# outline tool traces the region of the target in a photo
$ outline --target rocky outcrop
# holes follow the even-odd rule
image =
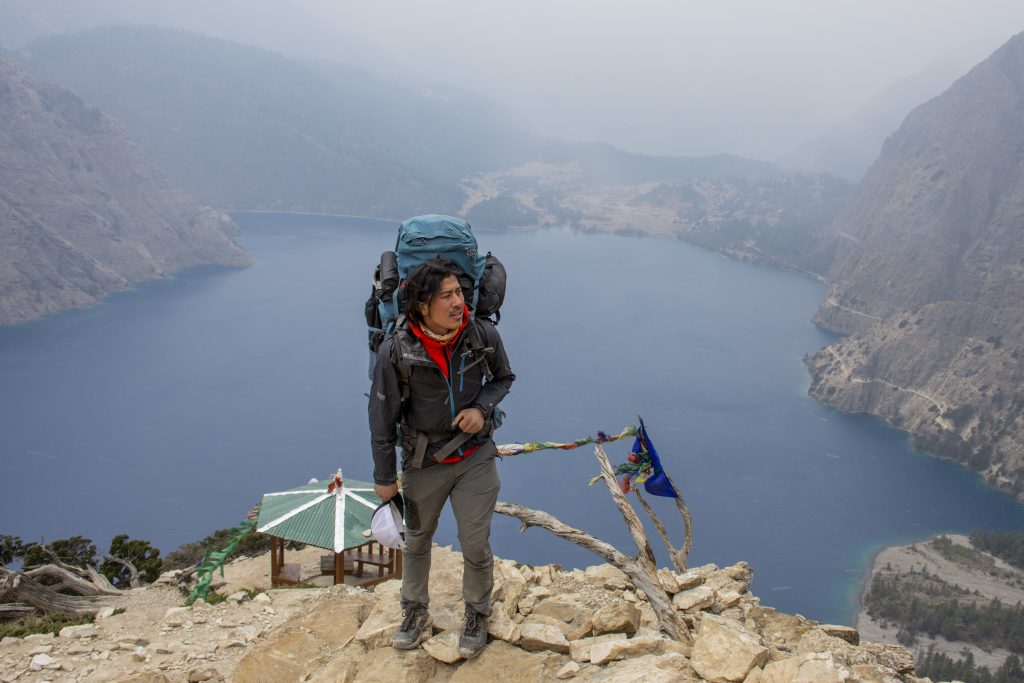
[[[817,323],[847,336],[809,359],[813,396],[843,410],[872,413],[913,434],[916,447],[963,462],[984,474],[991,483],[1024,498],[1024,395],[1022,391],[1024,343],[1024,167],[1024,35],[1018,35],[935,99],[915,109],[890,139],[864,179],[860,195],[832,226],[838,238],[836,256],[828,275],[829,293],[814,318]]]
[[[117,123],[66,90],[39,82],[9,61],[0,60],[0,119],[5,123],[0,134],[0,324],[20,322],[70,308],[88,306],[111,292],[191,266],[212,265],[247,266],[249,259],[231,237],[236,227],[226,215],[197,205],[187,194],[171,186]]]
[[[47,635],[5,639],[0,648],[0,680],[37,681],[73,676],[82,680],[193,681],[203,680],[264,681],[484,681],[573,679],[587,681],[745,681],[749,683],[799,680],[904,683],[915,681],[910,655],[898,646],[850,643],[857,638],[851,628],[829,626],[762,607],[748,589],[752,571],[743,563],[722,569],[710,564],[679,574],[662,569],[674,595],[692,591],[711,592],[711,604],[679,610],[695,638],[692,647],[658,634],[656,618],[644,595],[608,565],[564,572],[554,566],[527,567],[508,560],[496,560],[490,642],[475,660],[460,660],[456,644],[461,622],[448,617],[463,612],[457,589],[461,585],[462,557],[448,548],[435,548],[430,585],[435,635],[414,651],[394,651],[389,639],[400,623],[398,581],[379,584],[372,593],[349,586],[302,590],[271,590],[252,599],[240,592],[219,605],[173,606],[174,592],[160,586],[134,592],[125,602],[125,613],[105,616],[93,626],[68,629],[57,637]],[[600,633],[616,624],[624,631]]]

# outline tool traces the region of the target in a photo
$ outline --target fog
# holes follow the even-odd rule
[[[337,2],[326,0],[193,2],[98,0],[89,3],[0,0],[0,43],[18,48],[34,34],[75,29],[100,23],[145,22],[181,27],[273,49],[297,58],[339,60],[402,81],[452,84],[497,99],[530,121],[538,134],[579,142],[606,141],[633,152],[694,155],[728,152],[770,161],[839,123],[888,84],[940,65],[953,80],[1024,27],[1024,2],[1004,0],[970,3],[942,0],[802,2],[798,0],[703,2],[639,0],[630,3],[526,0],[481,3],[468,0]]]

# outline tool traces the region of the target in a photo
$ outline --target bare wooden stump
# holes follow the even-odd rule
[[[59,612],[79,614],[95,612],[103,607],[115,604],[119,601],[119,595],[105,593],[86,595],[67,595],[39,583],[27,574],[13,571],[4,567],[0,567],[0,598],[29,605],[45,613]]]

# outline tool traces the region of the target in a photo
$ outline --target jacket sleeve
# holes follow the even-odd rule
[[[505,397],[509,392],[512,384],[516,378],[511,369],[500,334],[492,324],[481,322],[486,343],[494,348],[494,353],[488,357],[488,364],[493,377],[481,389],[473,406],[482,411],[486,419],[490,418],[495,408]]]
[[[397,371],[391,359],[394,338],[387,338],[379,348],[368,403],[368,412],[372,454],[374,462],[374,480],[376,484],[393,484],[397,479],[396,449],[397,437],[397,426],[401,418],[401,390]]]

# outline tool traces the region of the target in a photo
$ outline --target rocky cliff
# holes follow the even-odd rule
[[[915,109],[883,147],[882,155],[866,174],[858,197],[832,225],[837,239],[836,255],[828,275],[829,292],[814,318],[820,325],[848,335],[807,360],[813,376],[810,394],[842,410],[872,413],[912,433],[919,449],[956,459],[983,473],[990,482],[1024,499],[1024,362],[1024,41],[1019,34],[938,97]]]
[[[654,614],[643,593],[632,586],[624,574],[607,564],[565,572],[552,565],[532,567],[497,558],[489,643],[477,658],[465,662],[456,653],[462,620],[461,555],[446,548],[434,548],[430,586],[435,636],[413,651],[397,651],[389,643],[401,620],[398,581],[386,581],[370,592],[350,586],[241,592],[253,575],[238,583],[236,567],[249,564],[265,586],[268,557],[237,561],[226,568],[227,591],[236,591],[225,602],[181,607],[182,594],[170,587],[175,578],[166,574],[152,587],[130,592],[119,615],[108,609],[95,624],[65,628],[57,638],[49,634],[5,639],[0,645],[0,680],[167,681],[474,681],[548,681],[558,679],[589,681],[711,681],[851,683],[917,683],[911,655],[900,646],[861,642],[858,633],[850,627],[825,625],[764,607],[748,590],[752,570],[743,563],[723,568],[707,565],[679,574],[661,568],[658,578],[693,635],[693,645],[672,641],[657,632]],[[317,572],[319,551],[310,547]]]
[[[66,309],[89,305],[111,292],[191,266],[210,264],[242,266],[250,263],[245,253],[230,237],[236,227],[226,215],[198,205],[190,196],[169,184],[140,149],[130,139],[121,125],[62,88],[43,84],[9,61],[0,60],[0,184],[0,324],[16,323]]]

